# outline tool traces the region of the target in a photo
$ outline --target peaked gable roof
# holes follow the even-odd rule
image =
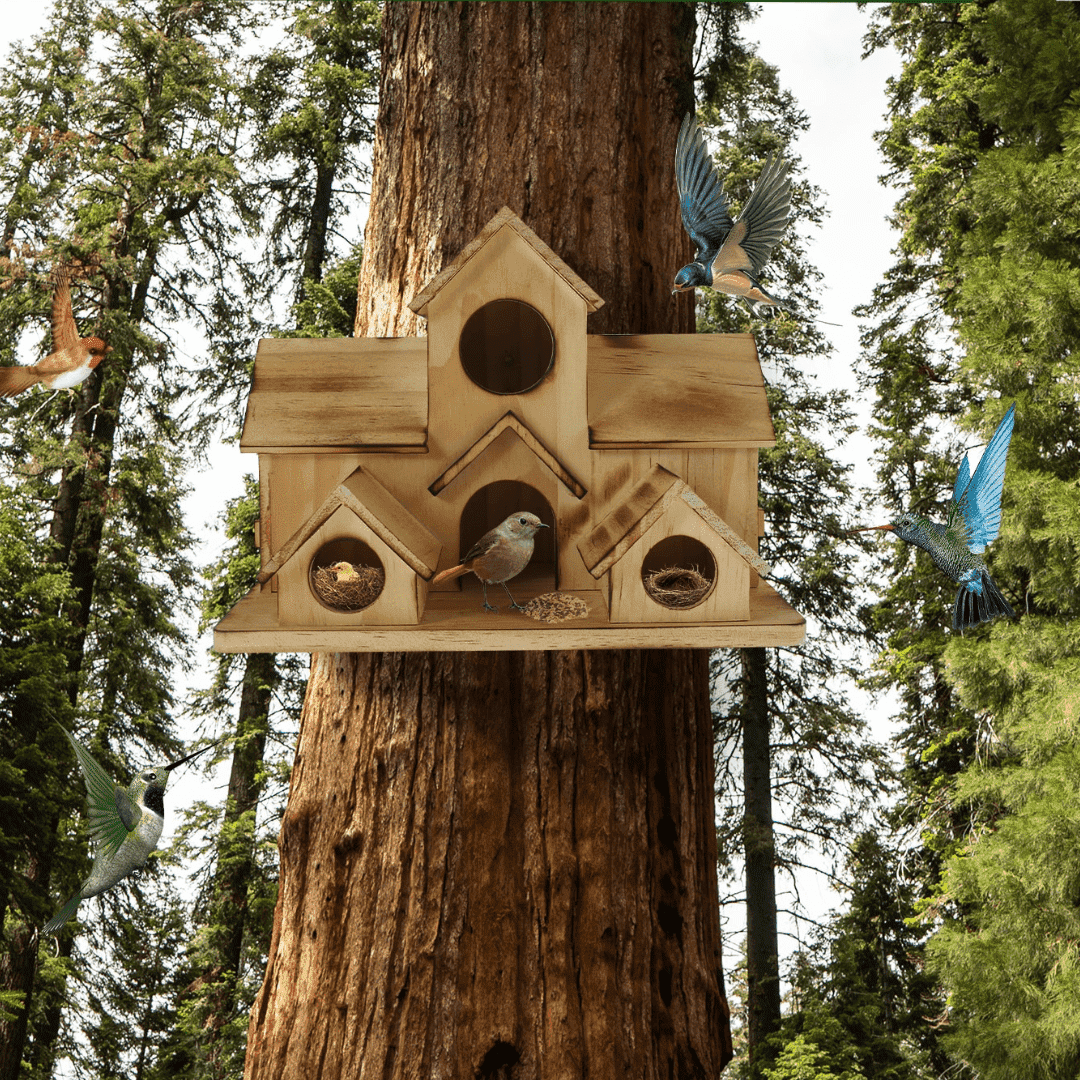
[[[544,444],[527,425],[512,412],[508,411],[462,455],[431,483],[428,489],[432,495],[437,495],[472,464],[507,429],[512,430],[521,440],[574,495],[581,500],[588,491],[573,474]]]
[[[501,228],[508,227],[518,234],[585,302],[587,309],[591,312],[598,310],[605,301],[585,282],[509,208],[504,206],[487,224],[481,232],[459,253],[455,259],[425,286],[408,305],[415,313],[426,316],[426,308],[431,301],[450,281],[489,241]]]
[[[721,518],[679,477],[659,464],[654,464],[653,468],[630,490],[578,545],[580,554],[593,577],[599,578],[633,546],[642,535],[679,500],[692,510],[752,568],[765,577],[772,570],[735,531]]]
[[[260,584],[268,581],[329,518],[339,506],[345,506],[359,518],[409,566],[423,578],[430,579],[436,570],[441,549],[440,541],[362,466],[358,468],[333,490],[327,498],[276,553],[268,561],[256,577]]]

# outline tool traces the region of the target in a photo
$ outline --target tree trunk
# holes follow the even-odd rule
[[[748,1042],[751,1066],[757,1063],[764,1038],[779,1027],[781,1002],[779,977],[775,885],[775,851],[771,799],[770,732],[767,691],[767,661],[765,648],[741,649],[746,687],[743,721],[747,930]]]
[[[266,980],[252,1014],[246,1068],[248,1080],[276,1077],[684,1077],[717,1076],[731,1054],[720,957],[707,654],[673,651],[330,655],[314,656],[289,800],[281,832],[281,885]],[[693,11],[689,5],[387,4],[372,198],[358,298],[357,336],[423,333],[406,303],[507,204],[607,301],[590,323],[592,332],[690,332],[695,318],[689,297],[670,297],[670,279],[692,252],[679,224],[673,172],[675,135],[683,113],[692,106]]]
[[[208,1033],[208,1056],[214,1060],[218,1052],[216,1045],[221,1029],[232,1019],[236,1009],[237,986],[243,954],[243,943],[249,920],[248,893],[256,869],[255,850],[255,814],[264,783],[257,778],[263,762],[273,688],[278,679],[275,654],[257,653],[246,657],[225,812],[219,837],[210,913],[212,963],[203,976],[217,979],[219,989],[210,999],[204,1025]]]
[[[281,886],[266,981],[252,1014],[247,1077],[490,1077],[514,1063],[513,1077],[715,1077],[730,1054],[722,985],[711,789],[711,729],[706,652],[673,650],[533,653],[323,654],[314,658],[289,802],[281,833]]]
[[[591,333],[687,333],[696,327],[691,294],[670,295],[675,271],[694,255],[681,225],[674,176],[675,137],[683,115],[694,108],[691,54],[696,26],[692,5],[533,3],[495,4],[388,4],[384,11],[382,71],[370,208],[359,289],[356,336],[402,336],[426,333],[424,322],[407,308],[409,300],[469,243],[500,208],[506,204],[606,301],[588,320]]]

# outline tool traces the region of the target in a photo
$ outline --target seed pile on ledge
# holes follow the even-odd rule
[[[550,623],[558,623],[587,617],[588,609],[586,601],[570,594],[559,592],[549,592],[529,600],[524,606],[524,613],[535,620]]]

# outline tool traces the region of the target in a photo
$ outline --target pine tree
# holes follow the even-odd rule
[[[705,290],[699,298],[698,332],[753,332],[762,362],[777,445],[761,452],[758,464],[766,532],[760,550],[776,571],[770,583],[814,623],[813,633],[796,649],[747,649],[713,656],[713,671],[721,695],[717,703],[718,782],[729,813],[722,815],[718,841],[726,873],[732,879],[742,855],[747,915],[749,1056],[752,1063],[773,1053],[766,1039],[780,1024],[781,1005],[774,869],[795,873],[811,850],[840,850],[857,825],[860,809],[881,791],[888,772],[883,749],[866,742],[861,718],[847,701],[836,677],[855,683],[856,660],[843,660],[863,644],[863,629],[854,616],[854,552],[842,537],[847,526],[837,509],[852,501],[847,469],[831,457],[831,449],[854,429],[847,394],[817,388],[810,363],[827,356],[831,348],[812,318],[818,307],[813,292],[819,273],[806,261],[804,229],[823,220],[822,192],[802,178],[800,166],[788,146],[809,121],[790,93],[781,89],[781,74],[753,51],[742,36],[742,25],[754,17],[751,5],[727,4],[708,8],[701,119],[707,127],[729,199],[742,205],[769,154],[783,150],[793,181],[793,218],[767,267],[769,289],[794,301],[798,314],[753,320],[730,298]],[[730,763],[739,751],[744,762],[740,777]],[[773,795],[783,820],[773,822]]]
[[[14,885],[5,898],[5,941],[0,963],[1,988],[27,992],[17,1020],[0,1024],[0,1077],[15,1077],[31,1031],[25,1059],[31,1071],[48,1071],[61,1021],[62,983],[41,983],[34,1001],[35,949],[29,947],[29,931],[49,914],[56,894],[73,892],[89,866],[82,822],[83,784],[57,719],[76,729],[112,775],[126,783],[132,764],[177,749],[169,728],[174,664],[184,662],[186,645],[175,616],[188,602],[194,579],[187,552],[190,539],[180,516],[181,472],[212,425],[197,413],[184,413],[179,402],[195,381],[179,360],[176,319],[195,313],[223,355],[235,347],[234,327],[214,319],[229,308],[232,277],[243,270],[233,240],[255,220],[233,167],[239,119],[229,63],[246,17],[245,5],[227,0],[189,5],[122,0],[107,6],[77,2],[54,9],[46,32],[4,69],[0,100],[8,118],[0,145],[0,173],[11,196],[4,208],[6,258],[0,313],[6,343],[44,326],[49,305],[48,271],[60,260],[71,266],[76,322],[99,330],[115,350],[71,396],[27,392],[8,409],[0,451],[18,482],[18,498],[7,502],[40,580],[55,581],[42,636],[61,666],[51,687],[65,699],[59,708],[40,687],[13,679],[0,712],[4,740],[25,760],[43,763],[33,781],[53,797],[53,810],[33,815],[33,797],[18,803]],[[61,934],[61,955],[70,951],[75,922]],[[56,669],[52,661],[40,665],[43,677]]]
[[[930,18],[924,9],[896,7],[875,26],[870,41],[895,40],[905,55],[905,70],[895,89],[898,115],[885,141],[904,184],[905,245],[925,263],[921,278],[899,267],[894,284],[929,305],[960,345],[961,357],[934,366],[952,380],[950,411],[966,406],[961,425],[986,437],[1009,401],[1016,400],[1018,420],[1006,476],[1001,535],[991,551],[993,575],[1020,615],[961,637],[923,632],[913,641],[884,604],[877,615],[889,630],[892,658],[886,675],[903,683],[930,746],[921,774],[913,777],[912,803],[939,811],[923,823],[924,835],[945,868],[924,915],[935,932],[927,949],[950,996],[945,1046],[987,1078],[1073,1077],[1080,1066],[1079,988],[1075,978],[1076,904],[1080,880],[1073,826],[1080,806],[1075,780],[1078,569],[1076,475],[1076,346],[1080,333],[1080,260],[1076,243],[1080,109],[1080,19],[1073,5],[995,0]],[[885,375],[888,330],[878,332],[877,382],[886,409],[910,408],[909,390],[926,379],[900,350],[898,370]],[[918,612],[918,588],[906,573],[889,590]],[[923,483],[924,498],[942,500],[949,473],[934,469],[937,485]],[[923,608],[935,621],[942,604],[938,584]],[[884,326],[901,318],[896,302],[880,305]],[[941,696],[927,709],[927,689],[938,686]],[[931,411],[925,417],[927,432],[942,420]],[[920,455],[913,454],[911,478],[918,477]]]
[[[357,152],[371,135],[364,113],[377,79],[378,10],[375,4],[327,5],[304,3],[286,7],[287,44],[260,58],[249,89],[255,150],[246,179],[255,191],[268,198],[276,211],[264,238],[269,283],[283,279],[294,294],[291,327],[276,331],[284,336],[347,336],[352,333],[360,256],[359,244],[340,261],[332,258],[349,196],[355,196],[364,174]],[[204,712],[219,719],[235,711],[233,757],[224,816],[217,824],[218,808],[199,806],[188,816],[182,836],[205,826],[216,832],[212,851],[201,850],[194,857],[214,863],[204,883],[195,915],[201,927],[187,958],[190,977],[178,1007],[180,1021],[168,1054],[172,1074],[193,1077],[239,1076],[243,1069],[248,1015],[266,962],[277,884],[275,862],[266,856],[279,825],[289,768],[278,753],[267,756],[268,742],[293,743],[279,734],[283,718],[295,724],[307,676],[299,656],[252,655],[215,657],[215,682],[203,699]],[[217,621],[255,585],[260,560],[253,533],[260,514],[258,483],[248,476],[243,494],[230,502],[224,515],[230,547],[206,572],[202,629]],[[268,807],[266,796],[270,777],[274,796]]]

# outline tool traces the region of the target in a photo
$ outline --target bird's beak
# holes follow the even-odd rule
[[[852,535],[859,532],[881,530],[890,531],[894,531],[892,524],[887,524],[876,526],[859,528],[847,531],[846,535]]]
[[[542,523],[542,521],[538,527],[551,527],[546,524],[547,523]]]
[[[164,766],[166,771],[170,771],[178,766],[187,762],[201,754],[207,750],[217,746],[217,742],[207,745],[176,761]]]

